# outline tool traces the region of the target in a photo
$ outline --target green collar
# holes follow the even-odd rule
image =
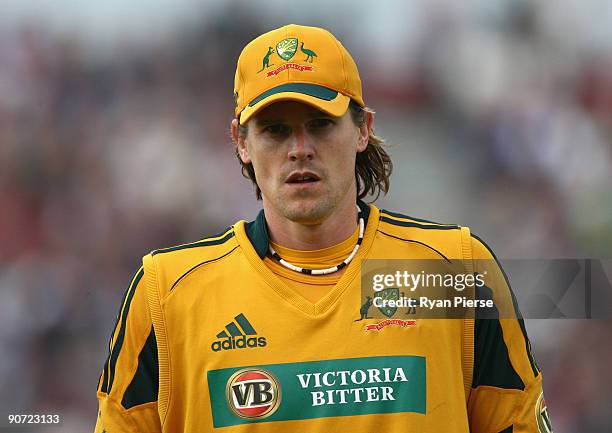
[[[249,239],[260,258],[263,258],[267,255],[270,241],[265,216],[263,208],[258,214],[255,220],[247,223],[246,226],[246,233]],[[358,199],[357,204],[360,209],[364,219],[364,224],[367,226],[370,210],[369,205]]]

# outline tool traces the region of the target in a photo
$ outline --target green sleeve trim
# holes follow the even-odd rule
[[[141,267],[133,279],[124,296],[125,301],[122,302],[123,312],[120,311],[121,319],[121,325],[116,342],[110,350],[109,359],[105,366],[104,373],[105,380],[102,385],[101,391],[108,394],[111,392],[114,379],[117,360],[122,347],[123,342],[125,335],[127,318],[131,303],[137,286],[144,274],[144,269]],[[118,314],[117,322],[119,322],[119,316]]]
[[[507,347],[503,338],[503,333],[498,312],[493,315],[489,314],[487,318],[479,318],[477,311],[474,332],[474,367],[472,389],[481,386],[490,386],[499,388],[524,390],[526,386],[511,364]],[[477,290],[477,299],[493,299],[492,289],[484,286]]]
[[[490,247],[479,237],[472,233],[472,237],[479,241],[489,252],[495,261],[502,273],[509,289],[518,323],[524,339],[529,361],[534,377],[537,377],[540,372],[535,359],[532,353],[531,346],[526,330],[525,324],[515,296],[512,290],[508,276]]]
[[[157,401],[159,379],[157,343],[153,326],[152,325],[150,333],[138,357],[138,366],[133,378],[126,390],[122,399],[121,404],[125,409],[129,409],[135,406],[143,404]]]

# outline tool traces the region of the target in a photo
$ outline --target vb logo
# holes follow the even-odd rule
[[[277,409],[280,403],[281,397],[281,388],[276,378],[270,373],[264,370],[258,369],[245,369],[234,373],[227,382],[226,393],[227,402],[231,410],[240,417],[246,419],[251,419],[264,418],[273,414]]]

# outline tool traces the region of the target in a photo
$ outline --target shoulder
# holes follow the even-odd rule
[[[379,211],[377,233],[377,239],[391,251],[399,256],[407,255],[411,257],[416,254],[427,258],[432,252],[434,257],[442,257],[448,260],[457,257],[462,257],[463,246],[466,237],[469,237],[469,229],[464,228],[457,224],[441,223],[420,218],[416,218],[405,214],[384,209]]]
[[[154,250],[143,258],[145,273],[154,274],[159,284],[166,287],[170,290],[180,280],[195,269],[214,263],[222,262],[229,259],[238,246],[233,225],[218,234],[206,237],[197,241]]]
[[[380,224],[379,231],[392,231],[399,234],[409,234],[412,236],[419,236],[434,239],[446,239],[463,236],[469,236],[473,257],[475,259],[497,259],[490,245],[485,242],[480,236],[472,232],[469,227],[456,224],[446,223],[442,223],[410,216],[404,214],[382,209],[379,213]]]
[[[213,254],[217,251],[221,251],[223,250],[233,243],[232,241],[235,236],[234,230],[234,226],[230,226],[221,232],[190,243],[186,243],[154,250],[149,254],[152,256],[157,256],[157,258],[177,258],[194,254]]]
[[[379,211],[379,220],[378,231],[390,237],[395,237],[399,239],[413,239],[423,241],[438,243],[447,243],[454,239],[460,241],[463,232],[465,237],[467,227],[463,231],[461,226],[455,224],[441,223],[414,217],[384,209]]]
[[[397,227],[412,228],[422,230],[459,230],[460,226],[456,224],[441,223],[424,219],[412,217],[401,213],[389,211],[385,209],[380,209],[379,218],[383,227]]]

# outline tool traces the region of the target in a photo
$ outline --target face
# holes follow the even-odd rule
[[[252,163],[262,195],[266,214],[272,212],[291,221],[308,224],[316,224],[321,222],[341,206],[354,206],[356,194],[355,171],[356,154],[366,149],[371,118],[361,127],[355,125],[348,110],[342,117],[332,117],[308,105],[292,101],[281,101],[264,108],[247,122],[248,132],[246,137],[238,137],[236,131],[237,121],[233,124],[232,131],[241,158],[244,163]]]

